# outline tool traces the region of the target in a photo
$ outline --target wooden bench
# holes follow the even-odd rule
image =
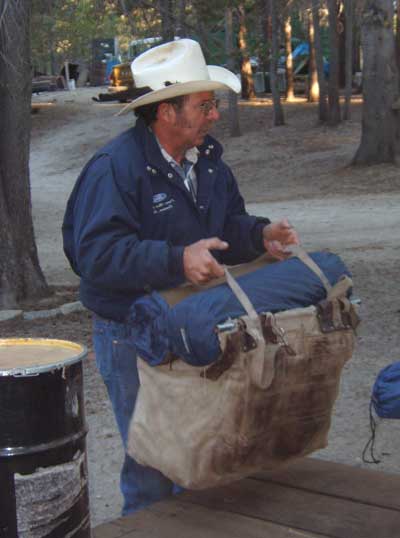
[[[223,487],[201,491],[188,491],[178,496],[156,504],[131,516],[118,519],[112,522],[98,526],[93,531],[93,538],[252,538],[400,538],[400,475],[388,474],[310,458],[305,458],[285,469],[274,473],[263,473]]]

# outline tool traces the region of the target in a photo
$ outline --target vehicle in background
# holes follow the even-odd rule
[[[134,84],[130,66],[132,62],[124,62],[113,66],[109,78],[110,82],[109,91],[113,93],[118,92],[130,90],[134,87]]]
[[[42,74],[36,74],[32,79],[32,94],[38,94],[44,92],[50,92],[66,88],[65,87],[65,82],[62,76],[57,76]]]

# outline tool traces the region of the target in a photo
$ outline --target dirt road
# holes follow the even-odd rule
[[[250,212],[275,218],[287,215],[299,230],[305,247],[310,250],[328,248],[340,254],[353,272],[356,295],[362,299],[361,313],[363,320],[360,330],[356,353],[345,369],[341,389],[333,419],[329,447],[318,453],[319,457],[362,467],[361,453],[369,434],[368,407],[371,387],[379,370],[389,363],[400,359],[400,243],[400,177],[398,167],[386,165],[363,169],[347,167],[357,147],[360,135],[360,106],[356,98],[353,107],[353,120],[331,130],[316,125],[316,107],[301,101],[285,106],[288,126],[272,129],[270,100],[262,99],[250,104],[240,104],[240,114],[243,136],[232,140],[228,137],[224,108],[216,134],[225,146],[225,160],[234,168]],[[91,100],[93,89],[85,89],[72,93],[49,94],[59,99],[53,108],[44,110],[33,117],[31,173],[34,220],[41,262],[49,282],[56,284],[77,283],[63,256],[59,231],[66,200],[80,169],[98,147],[132,123],[132,116],[114,117],[119,105],[96,105]],[[89,450],[92,519],[95,524],[116,516],[120,508],[118,477],[121,455],[119,441],[106,396],[93,363],[89,361],[87,367],[87,397],[89,432],[88,444]],[[377,455],[383,457],[378,469],[393,472],[400,472],[400,421],[387,421],[380,424],[377,440]],[[68,335],[75,329],[78,341],[82,335],[71,320]]]

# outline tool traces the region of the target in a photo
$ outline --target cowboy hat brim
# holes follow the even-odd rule
[[[206,80],[202,80],[171,84],[162,89],[151,91],[135,99],[119,111],[116,115],[122,115],[136,108],[149,104],[166,100],[171,98],[194,93],[219,90],[231,90],[238,94],[241,89],[241,84],[237,76],[230,71],[222,67],[209,65],[207,67],[210,79]]]

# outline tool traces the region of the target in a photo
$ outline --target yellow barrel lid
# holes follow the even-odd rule
[[[0,376],[17,376],[32,375],[64,367],[79,361],[83,359],[87,353],[85,346],[70,341],[54,339],[38,338],[0,338]]]

